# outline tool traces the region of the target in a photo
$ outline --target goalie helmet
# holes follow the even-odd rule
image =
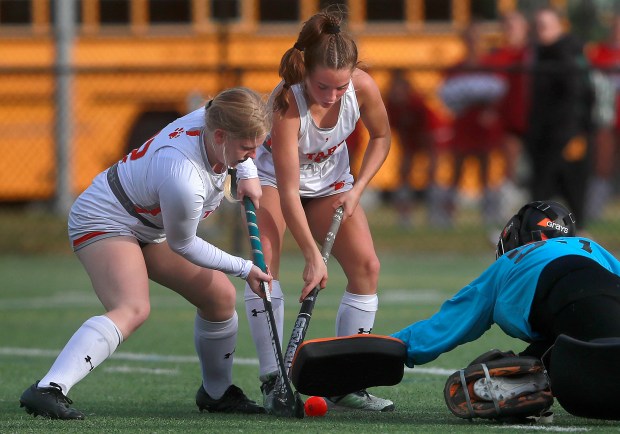
[[[576,230],[576,222],[572,213],[565,207],[558,202],[550,201],[535,201],[527,204],[522,207],[517,214],[510,219],[502,231],[497,245],[496,258],[498,258],[507,252],[525,244],[536,241],[540,241],[552,238],[561,237],[568,237],[575,236]]]

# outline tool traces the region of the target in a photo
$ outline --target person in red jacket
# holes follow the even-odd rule
[[[413,86],[402,69],[395,69],[392,74],[386,97],[386,108],[392,130],[396,133],[401,152],[398,175],[399,186],[394,193],[393,201],[399,215],[399,223],[406,228],[411,226],[411,214],[414,198],[411,183],[411,174],[416,154],[424,153],[430,158],[426,177],[428,186],[433,183],[436,159],[436,146],[440,138],[443,125],[439,116],[430,106],[421,94]]]
[[[620,132],[620,99],[618,95],[620,88],[620,14],[614,17],[607,40],[592,45],[588,51],[588,56],[592,66],[598,69],[602,73],[599,77],[607,78],[606,98],[607,108],[606,113],[595,113],[595,120],[598,120],[595,141],[594,164],[593,176],[591,180],[589,195],[589,202],[590,218],[595,219],[599,217],[612,192],[612,180],[616,164],[618,143]],[[597,93],[597,99],[601,95]]]
[[[479,162],[480,167],[479,171],[483,191],[482,202],[483,216],[498,216],[499,196],[498,192],[490,186],[489,170],[491,152],[502,148],[504,135],[504,127],[501,121],[499,104],[506,92],[507,87],[506,80],[498,74],[493,72],[484,62],[478,24],[472,23],[463,34],[463,42],[465,46],[465,58],[447,71],[445,80],[439,92],[440,98],[453,114],[453,139],[452,150],[454,161],[454,170],[451,187],[447,197],[438,199],[444,203],[438,209],[447,209],[449,213],[453,210],[457,194],[457,187],[462,175],[465,161],[470,157],[475,157]]]
[[[529,36],[529,24],[524,15],[517,11],[505,14],[502,18],[502,44],[485,55],[482,62],[497,71],[507,81],[507,89],[505,94],[498,104],[499,113],[505,133],[505,175],[506,181],[518,184],[517,164],[522,154],[523,139],[527,129],[527,118],[529,106],[529,82],[527,69],[530,65],[532,57],[532,51]]]

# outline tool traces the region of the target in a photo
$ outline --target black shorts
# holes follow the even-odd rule
[[[559,258],[548,264],[540,275],[529,319],[532,329],[545,336],[547,341],[553,343],[559,334],[565,334],[577,339],[587,341],[598,338],[620,336],[620,277],[609,271],[596,262],[583,256],[573,255]]]

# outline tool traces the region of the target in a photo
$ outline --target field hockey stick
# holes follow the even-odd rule
[[[274,388],[274,401],[273,414],[280,416],[303,418],[304,414],[303,403],[298,393],[294,392],[284,365],[284,361],[272,306],[271,294],[267,282],[261,282],[262,289],[265,293],[263,300],[265,310],[273,349],[275,355],[279,373]],[[260,268],[263,272],[268,272],[264,259],[255,209],[254,205],[247,195],[244,200],[246,219],[252,251],[253,263]]]
[[[320,290],[320,286],[318,284],[306,297],[303,301],[291,335],[284,358],[284,364],[288,378],[290,378],[291,368],[294,356],[300,344],[303,342],[310,322],[316,299]],[[343,218],[343,206],[337,208],[333,216],[331,224],[322,246],[321,253],[324,263],[327,264],[336,236]]]

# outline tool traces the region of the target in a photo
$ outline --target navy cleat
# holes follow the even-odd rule
[[[255,414],[265,414],[265,409],[247,397],[239,387],[232,385],[228,388],[222,397],[216,400],[209,396],[202,385],[201,385],[196,394],[196,403],[200,411],[206,410],[209,412],[232,413]]]
[[[84,414],[78,410],[69,406],[74,402],[63,394],[60,386],[54,382],[49,384],[53,387],[45,388],[38,388],[38,381],[24,391],[20,399],[20,407],[25,407],[26,412],[35,416],[41,416],[45,418],[70,420],[75,419],[81,420],[84,419]]]

